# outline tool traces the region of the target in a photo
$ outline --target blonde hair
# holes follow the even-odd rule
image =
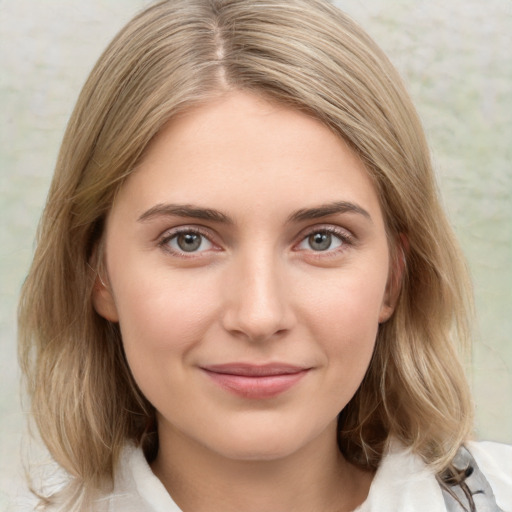
[[[441,207],[423,129],[397,72],[377,45],[358,26],[337,9],[323,0],[175,0],[157,3],[139,14],[119,33],[100,58],[85,85],[67,127],[46,206],[40,223],[34,260],[22,292],[19,313],[19,354],[32,402],[33,415],[41,435],[53,458],[74,477],[67,510],[85,510],[88,493],[112,481],[120,450],[129,441],[142,445],[149,460],[158,448],[153,408],[137,388],[125,359],[118,326],[103,319],[93,309],[91,298],[101,246],[103,223],[119,187],[136,166],[148,144],[170,118],[190,106],[232,89],[247,90],[315,117],[350,144],[364,162],[381,200],[394,258],[403,258],[405,267],[398,303],[393,317],[380,327],[373,359],[359,390],[339,417],[339,445],[346,459],[364,468],[376,469],[390,436],[397,438],[439,471],[447,467],[457,448],[470,435],[473,407],[456,346],[466,344],[471,295],[463,260]]]

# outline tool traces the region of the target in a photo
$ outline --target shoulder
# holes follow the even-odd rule
[[[490,442],[467,442],[466,447],[473,457],[478,467],[489,483],[495,496],[497,504],[504,512],[512,512],[512,445]]]

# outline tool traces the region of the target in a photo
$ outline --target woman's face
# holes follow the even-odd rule
[[[286,457],[325,436],[335,444],[336,417],[359,388],[373,351],[379,323],[384,321],[393,313],[388,288],[390,261],[384,222],[377,195],[360,159],[326,127],[306,115],[238,91],[193,109],[171,121],[154,140],[138,169],[124,184],[116,199],[106,225],[106,286],[97,285],[94,298],[96,310],[111,321],[119,322],[128,363],[142,392],[156,408],[161,440],[180,437],[226,457],[250,460]]]

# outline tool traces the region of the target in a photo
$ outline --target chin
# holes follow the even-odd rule
[[[300,449],[300,446],[289,445],[277,442],[271,446],[268,442],[261,442],[256,441],[244,443],[231,443],[229,446],[217,448],[218,453],[228,459],[240,461],[273,461],[286,458]]]

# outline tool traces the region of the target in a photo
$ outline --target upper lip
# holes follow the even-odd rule
[[[302,366],[293,365],[285,363],[252,364],[250,363],[227,363],[225,364],[218,364],[202,366],[202,369],[214,373],[254,377],[258,377],[293,374],[308,370],[309,368]]]

